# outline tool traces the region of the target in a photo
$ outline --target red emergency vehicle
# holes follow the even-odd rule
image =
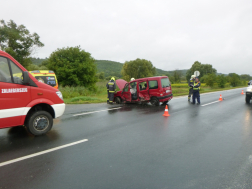
[[[29,132],[35,135],[39,135],[44,134],[52,129],[53,123],[53,118],[56,118],[60,116],[64,113],[65,107],[62,94],[59,90],[52,87],[46,84],[40,82],[36,79],[20,64],[12,57],[8,54],[0,50],[0,128],[4,128],[18,126],[25,126]]]
[[[124,80],[120,79],[116,80],[117,87],[121,90],[114,94],[114,101],[117,103],[127,102],[134,103],[142,102],[145,103],[150,102],[154,105],[159,105],[161,101],[163,105],[164,104],[168,104],[166,103],[171,100],[173,96],[172,91],[171,84],[168,77],[166,76],[159,76],[155,77],[152,77],[137,79],[130,82],[129,83]]]

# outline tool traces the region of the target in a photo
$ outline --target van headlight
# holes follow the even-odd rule
[[[56,94],[57,94],[59,98],[63,100],[63,96],[61,92],[59,91],[57,91]]]
[[[247,91],[252,91],[252,88],[247,88]]]

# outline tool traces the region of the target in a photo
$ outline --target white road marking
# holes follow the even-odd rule
[[[46,150],[36,153],[25,156],[11,160],[4,162],[0,163],[0,167],[10,164],[14,163],[27,159],[35,157],[41,155],[48,153],[64,148],[75,145],[81,143],[88,141],[88,139],[85,139],[81,140],[71,143],[57,147]]]
[[[221,101],[218,101],[220,100],[216,101],[202,105],[200,106],[205,106],[219,102]]]
[[[215,93],[226,92],[231,92],[233,90],[239,90],[245,87],[241,87],[241,88],[230,89],[219,91],[209,92],[205,93],[201,93],[200,96],[207,95]],[[188,95],[182,95],[184,96],[179,96],[171,98],[174,99],[172,100],[183,98],[188,97]]]
[[[102,110],[90,112],[87,112],[78,114],[74,114],[73,116],[77,116],[89,114],[95,113],[99,112],[112,110],[119,109],[122,107],[117,107],[119,108],[114,108]]]

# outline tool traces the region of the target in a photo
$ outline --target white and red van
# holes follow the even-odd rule
[[[63,100],[63,97],[60,91],[46,84],[40,82],[36,79],[19,63],[15,59],[5,52],[0,51],[0,129],[3,128],[18,126],[25,126],[29,132],[35,135],[40,135],[50,131],[53,125],[53,118],[57,118],[63,114],[65,110],[65,104]]]

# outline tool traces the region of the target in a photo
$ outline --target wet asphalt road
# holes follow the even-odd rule
[[[65,114],[60,118],[55,120],[54,127],[47,135],[36,137],[30,135],[21,127],[0,130],[0,163],[88,138],[88,141],[45,154],[6,165],[0,167],[0,189],[5,188],[88,188],[114,189],[145,188],[155,189],[212,188],[252,188],[252,105],[245,104],[245,95],[241,95],[241,89],[225,91],[201,95],[202,105],[192,105],[187,103],[187,97],[174,98],[169,103],[169,111],[170,117],[163,117],[164,106],[155,107],[150,105],[112,105],[103,104],[81,105],[67,105]],[[222,102],[217,102],[221,93],[224,99]],[[117,108],[119,109],[108,110],[106,109]],[[87,113],[82,115],[75,114]]]

